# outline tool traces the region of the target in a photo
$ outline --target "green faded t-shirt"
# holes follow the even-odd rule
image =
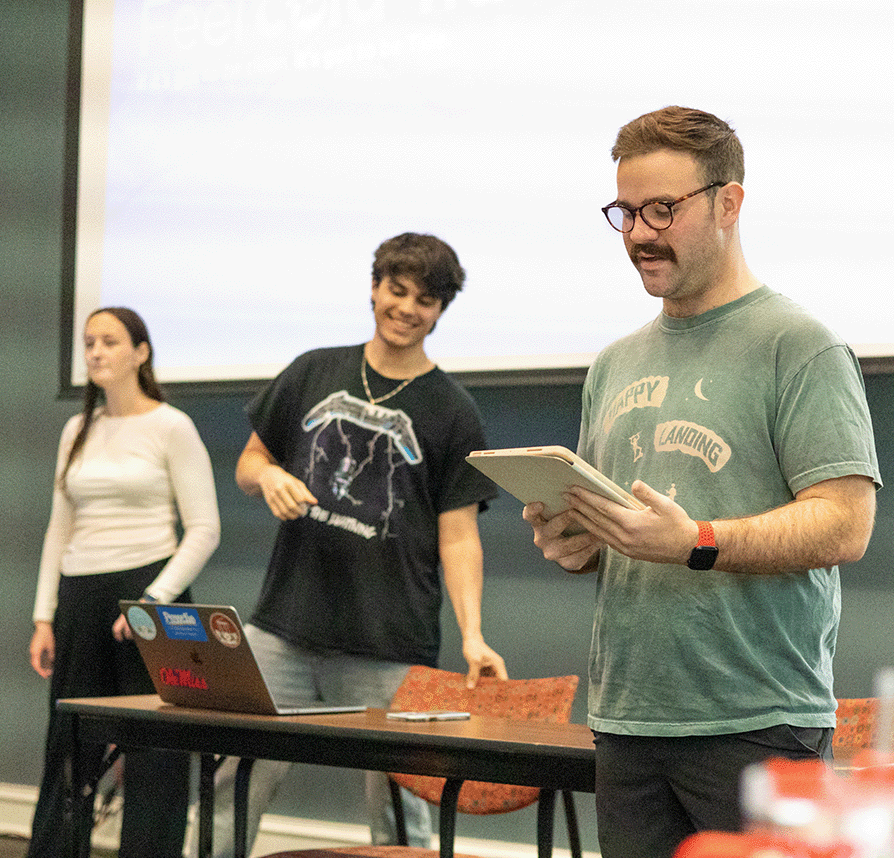
[[[591,368],[584,388],[580,454],[625,489],[638,478],[677,501],[694,520],[751,516],[793,501],[793,494],[822,480],[854,474],[869,476],[880,486],[872,429],[859,367],[849,347],[798,306],[764,286],[737,301],[690,319],[663,316],[604,350]],[[832,666],[840,609],[838,567],[775,575],[744,575],[635,561],[607,548],[600,557],[590,667],[589,726],[604,732],[665,736],[717,734],[758,729],[782,723],[798,726],[835,726]]]

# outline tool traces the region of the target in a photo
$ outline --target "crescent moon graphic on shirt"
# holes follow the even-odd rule
[[[709,401],[708,398],[704,395],[702,390],[703,378],[696,383],[694,391],[696,396],[701,399],[705,401]]]

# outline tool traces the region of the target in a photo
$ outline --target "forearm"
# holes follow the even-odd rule
[[[453,546],[441,552],[441,558],[445,585],[463,641],[471,637],[481,638],[482,634],[481,623],[481,613],[483,582],[483,554],[479,541],[477,545]]]
[[[261,474],[271,466],[279,467],[271,457],[258,450],[246,449],[240,456],[237,463],[235,476],[237,484],[244,493],[250,496],[261,496],[263,492],[261,486]]]
[[[720,520],[712,522],[719,551],[715,569],[736,573],[770,574],[833,566],[858,560],[863,556],[871,534],[875,512],[875,495],[873,491],[854,495],[845,503],[819,495],[801,496],[790,504],[756,516],[737,520]]]
[[[711,518],[719,554],[713,568],[734,573],[773,574],[833,566],[858,560],[865,552],[875,519],[875,485],[869,477],[854,475],[822,481],[798,492],[792,503],[752,516],[736,519]],[[555,559],[568,570],[588,571],[595,558],[594,550],[602,543],[632,559],[685,566],[698,539],[698,524],[676,502],[640,481],[635,481],[630,490],[647,508],[632,511],[577,486],[568,491],[571,510],[535,527],[535,544],[542,545],[546,559]],[[587,534],[564,538],[559,537],[568,517],[586,529]],[[526,507],[528,521],[537,517]]]
[[[172,489],[183,530],[183,535],[168,563],[146,590],[149,595],[160,601],[171,601],[181,594],[195,579],[217,547],[220,540],[220,521],[213,470],[210,457],[198,434],[193,428],[184,426],[183,432],[169,440],[168,463]]]
[[[146,593],[159,601],[172,601],[192,584],[219,544],[220,534],[219,524],[215,521],[210,520],[206,522],[197,521],[184,530],[184,534],[174,554],[155,580],[146,589]]]
[[[55,492],[50,520],[43,542],[33,614],[34,621],[44,621],[52,623],[55,613],[57,602],[62,556],[72,534],[74,518],[73,509],[63,492],[57,488]]]
[[[471,689],[483,673],[503,679],[507,678],[506,666],[502,657],[487,645],[483,638],[481,612],[483,584],[483,551],[477,525],[478,505],[474,504],[439,515],[439,552],[445,583],[462,638],[462,650],[469,667],[466,682]]]
[[[445,586],[455,614],[458,626],[464,642],[472,638],[481,639],[481,613],[483,582],[483,551],[477,524],[477,504],[440,514],[438,522],[438,550],[444,577]]]

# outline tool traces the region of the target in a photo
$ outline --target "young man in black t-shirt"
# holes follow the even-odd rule
[[[481,632],[482,552],[476,516],[497,493],[492,483],[464,461],[469,451],[486,446],[478,411],[470,396],[427,357],[423,342],[464,282],[465,274],[452,248],[433,236],[407,233],[384,242],[375,253],[372,282],[375,335],[363,345],[317,350],[299,356],[248,406],[253,432],[237,464],[236,481],[246,494],[262,497],[281,524],[259,601],[247,631],[278,703],[286,705],[312,700],[386,707],[410,664],[436,665],[440,640],[441,570],[460,630],[470,686],[483,674],[507,677],[503,659],[485,643]],[[290,765],[258,760],[253,773],[249,809],[249,839],[253,841],[263,808]],[[373,843],[393,843],[393,825],[388,822],[384,774],[369,773],[368,788]],[[230,760],[218,778],[218,818],[215,833],[216,853],[225,856],[232,847],[226,824],[233,766]],[[408,814],[411,845],[428,845],[430,831],[425,804],[414,800]]]

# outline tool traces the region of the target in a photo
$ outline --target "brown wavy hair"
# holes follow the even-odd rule
[[[120,321],[128,332],[132,345],[136,347],[145,342],[148,347],[148,358],[138,369],[138,382],[142,392],[150,398],[160,402],[165,402],[165,396],[155,377],[153,366],[153,350],[147,327],[143,319],[134,310],[124,307],[107,307],[95,310],[88,317],[87,321],[100,314],[105,313],[112,315]],[[64,488],[67,474],[74,460],[83,448],[92,425],[96,408],[104,398],[102,389],[88,378],[85,386],[81,425],[69,452],[65,466],[59,480],[60,486]]]
[[[735,131],[727,122],[708,112],[679,106],[670,106],[639,116],[620,129],[611,153],[613,160],[618,161],[624,158],[650,154],[662,148],[689,154],[697,162],[703,181],[743,182],[745,173],[743,147]]]
[[[446,308],[463,286],[466,275],[454,250],[447,243],[432,235],[407,232],[387,240],[375,250],[372,272],[373,281],[377,284],[386,277],[408,276],[424,287],[426,291],[442,301],[442,310]]]

